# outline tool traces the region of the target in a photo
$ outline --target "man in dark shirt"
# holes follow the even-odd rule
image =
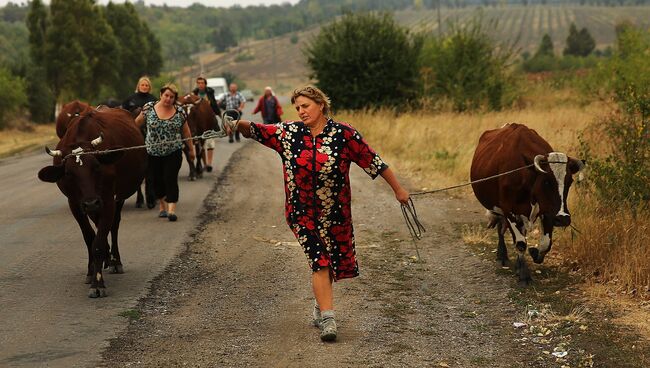
[[[197,87],[192,91],[193,94],[198,96],[209,101],[213,111],[218,117],[221,113],[215,97],[215,92],[212,88],[207,86],[207,80],[202,77],[198,77],[196,80]],[[205,162],[206,169],[207,173],[212,171],[212,165],[214,150],[216,143],[216,138],[214,138],[205,140],[205,148],[207,152],[203,158]]]

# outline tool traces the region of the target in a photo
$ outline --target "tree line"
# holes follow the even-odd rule
[[[47,7],[42,0],[32,0],[27,7],[10,3],[0,11],[0,86],[6,93],[0,105],[0,127],[4,126],[8,116],[25,108],[29,110],[32,120],[36,122],[52,121],[56,102],[76,99],[97,102],[113,97],[121,98],[133,92],[135,84],[141,75],[158,75],[163,65],[160,44],[156,36],[139,16],[135,7],[129,3],[100,6],[92,0],[52,0]]]

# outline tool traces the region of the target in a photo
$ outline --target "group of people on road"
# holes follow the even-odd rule
[[[145,181],[145,188],[147,207],[151,209],[157,200],[159,207],[159,217],[168,219],[173,222],[177,220],[176,205],[179,195],[178,174],[182,165],[182,153],[183,143],[179,140],[192,137],[184,110],[177,104],[178,91],[175,85],[167,84],[161,88],[159,98],[152,94],[152,81],[144,75],[137,82],[135,93],[127,97],[120,106],[137,116],[135,120],[145,137],[149,163]],[[239,92],[237,84],[232,82],[229,86],[229,91],[217,100],[214,89],[208,86],[206,78],[198,76],[193,94],[208,101],[215,115],[221,116],[221,109],[225,109],[225,114],[234,120],[241,118],[246,101],[245,97]],[[253,113],[261,112],[264,122],[268,124],[277,123],[281,120],[282,110],[280,103],[270,87],[266,87],[265,91]],[[206,139],[205,146],[206,152],[202,158],[205,162],[206,171],[211,172],[217,138]],[[240,141],[240,132],[229,132],[229,142]],[[185,141],[192,161],[195,155],[194,147],[191,141]],[[171,140],[177,143],[166,143]]]
[[[198,77],[193,93],[209,102],[215,114],[220,115],[222,107],[227,117],[224,123],[230,142],[239,141],[241,135],[255,140],[279,153],[283,166],[286,198],[285,213],[287,223],[302,247],[312,273],[311,281],[315,300],[312,312],[314,325],[320,328],[320,338],[324,341],[334,341],[337,337],[333,298],[333,281],[359,276],[351,214],[350,165],[353,161],[372,178],[380,176],[390,185],[399,203],[406,204],[409,200],[409,194],[400,184],[390,168],[351,125],[335,121],[331,116],[330,100],[325,93],[312,85],[297,89],[291,95],[291,102],[298,114],[300,121],[280,123],[283,112],[279,101],[270,87],[265,88],[264,95],[260,97],[253,113],[261,112],[263,123],[256,123],[241,119],[246,100],[234,83],[230,83],[228,93],[218,99],[204,77]],[[135,122],[146,130],[145,140],[149,157],[149,171],[160,209],[159,216],[176,222],[176,204],[179,198],[178,175],[182,160],[182,144],[180,139],[192,136],[182,107],[177,105],[178,91],[174,85],[168,84],[161,88],[159,99],[151,95],[151,81],[141,77],[135,94],[126,99],[123,105],[128,110],[142,108]],[[214,145],[212,141],[208,146],[206,166],[211,167]],[[190,156],[194,156],[194,146],[187,140]]]

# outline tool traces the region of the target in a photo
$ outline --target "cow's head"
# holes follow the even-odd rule
[[[532,194],[533,204],[537,206],[538,214],[542,223],[543,234],[538,248],[529,248],[529,252],[536,263],[542,263],[546,254],[551,248],[553,227],[568,227],[571,223],[571,218],[567,203],[569,190],[574,180],[574,176],[585,167],[584,161],[569,157],[565,153],[552,152],[546,155],[537,155],[534,159],[534,167],[538,174],[532,188]]]
[[[192,112],[193,108],[197,107],[201,102],[202,100],[201,98],[195,95],[191,94],[188,94],[181,97],[179,97],[178,102],[183,108],[187,116],[189,116]]]
[[[113,175],[113,170],[110,166],[123,156],[123,151],[112,152],[105,154],[85,154],[95,150],[103,144],[103,135],[100,135],[89,141],[75,144],[76,148],[69,150],[51,150],[46,147],[46,152],[53,157],[59,157],[63,159],[55,160],[55,164],[41,169],[38,174],[39,179],[45,182],[57,182],[64,188],[68,197],[72,199],[76,199],[80,202],[82,211],[86,213],[98,212],[102,206],[102,189],[107,177]]]

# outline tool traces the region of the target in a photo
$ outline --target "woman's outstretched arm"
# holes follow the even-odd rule
[[[407,204],[410,196],[408,191],[405,190],[400,184],[397,178],[391,169],[392,168],[387,168],[380,173],[380,174],[385,181],[390,185],[394,192],[396,198],[399,202],[403,204]]]

